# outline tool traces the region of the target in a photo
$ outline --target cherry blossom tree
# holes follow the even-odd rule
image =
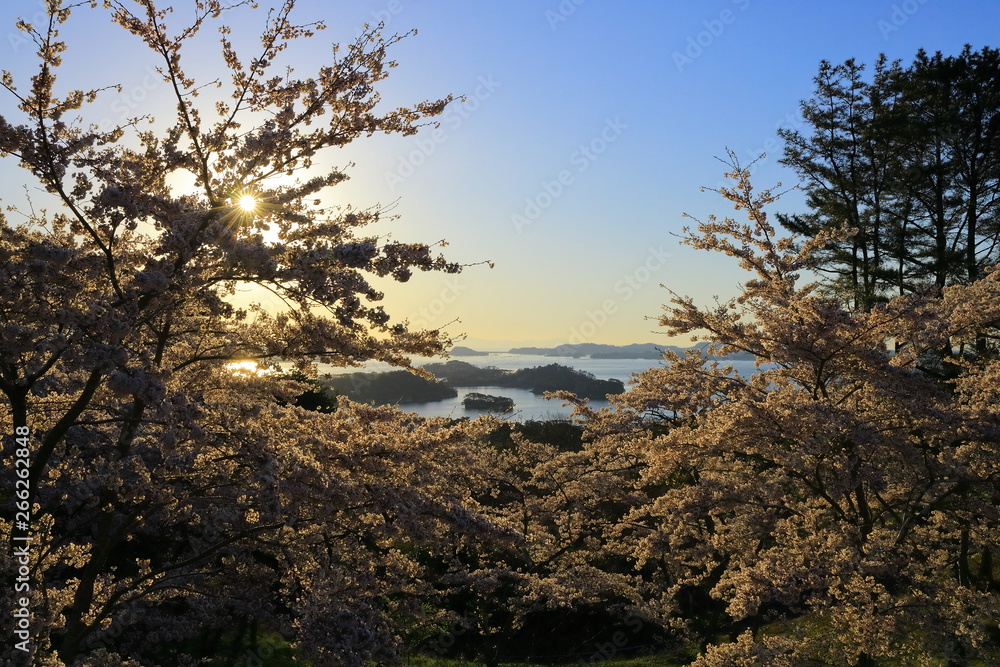
[[[38,70],[26,83],[5,70],[1,79],[9,100],[0,119],[0,156],[18,163],[41,189],[44,208],[24,206],[0,219],[0,411],[7,435],[30,431],[31,580],[31,665],[212,664],[213,650],[235,652],[254,645],[258,632],[279,633],[321,664],[392,658],[401,628],[420,615],[421,565],[455,529],[469,539],[493,529],[470,502],[455,464],[468,458],[465,431],[344,402],[334,414],[310,413],[292,405],[308,386],[277,373],[235,372],[226,364],[256,360],[266,367],[284,359],[313,374],[316,361],[344,365],[375,359],[406,367],[408,354],[437,354],[449,344],[441,332],[413,330],[384,312],[373,276],[405,282],[413,271],[460,271],[426,243],[400,243],[364,231],[385,215],[384,209],[323,206],[324,195],[348,176],[330,163],[337,148],[377,133],[412,134],[445,108],[451,96],[386,111],[376,91],[393,66],[386,53],[402,37],[368,29],[310,76],[300,77],[283,60],[286,49],[324,28],[321,23],[295,23],[293,0],[267,11],[257,52],[239,53],[225,18],[234,10],[249,11],[256,3],[198,0],[186,25],[150,0],[69,3],[46,0],[47,23],[18,25],[37,47]],[[174,99],[174,117],[131,121],[110,129],[88,124],[88,110],[103,91],[64,87],[58,75],[66,47],[58,33],[75,12],[102,12],[158,58],[157,75]],[[206,83],[189,74],[189,45],[212,24],[218,24],[224,77]],[[25,531],[12,523],[15,439],[4,439],[3,532],[14,540]],[[247,284],[271,292],[285,305],[279,313],[234,305],[233,294]],[[26,653],[4,643],[0,663],[25,664]],[[10,548],[0,558],[5,573],[17,571]],[[4,627],[13,626],[10,607],[3,606]]]
[[[696,665],[866,665],[884,657],[908,664],[966,664],[994,643],[998,627],[996,553],[1000,524],[997,467],[1000,427],[996,383],[1000,367],[995,353],[1000,314],[1000,270],[970,284],[905,296],[866,311],[852,311],[801,277],[815,267],[821,249],[857,230],[830,230],[802,242],[776,234],[765,209],[780,196],[770,190],[754,191],[747,168],[730,155],[732,187],[717,190],[747,216],[746,222],[712,217],[685,236],[690,246],[731,256],[750,274],[737,298],[706,308],[676,294],[660,320],[670,334],[695,334],[711,343],[704,351],[667,355],[666,364],[642,373],[631,390],[613,399],[616,408],[595,412],[581,404],[596,449],[641,461],[645,501],[637,503],[618,527],[618,548],[659,583],[680,622],[697,631],[689,600],[700,600],[695,610],[722,615],[700,639],[705,648]],[[706,354],[723,356],[737,352],[754,354],[758,372],[747,377]],[[734,643],[713,644],[718,631],[729,630]],[[974,342],[992,340],[992,353]]]
[[[556,447],[537,433],[530,438],[525,428],[479,420],[491,436],[474,448],[480,463],[477,481],[471,483],[479,507],[497,526],[503,526],[514,539],[505,543],[483,539],[456,553],[453,567],[441,577],[447,602],[464,631],[456,643],[495,666],[502,659],[581,653],[610,641],[617,631],[635,646],[649,639],[659,626],[648,621],[639,579],[628,561],[607,548],[610,536],[634,501],[632,468],[619,457],[609,460],[586,449]],[[425,645],[431,654],[442,648],[440,640]]]

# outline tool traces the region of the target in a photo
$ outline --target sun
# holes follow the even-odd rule
[[[238,205],[244,212],[251,213],[256,210],[258,203],[256,198],[251,195],[242,195],[239,200]]]
[[[263,376],[272,373],[271,369],[261,366],[259,362],[252,360],[230,362],[224,366],[232,375],[244,376]]]

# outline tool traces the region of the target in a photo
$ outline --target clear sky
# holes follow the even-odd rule
[[[386,104],[408,104],[453,93],[467,99],[448,108],[437,133],[371,139],[347,148],[336,164],[355,163],[337,196],[358,206],[393,203],[400,219],[378,230],[405,241],[448,239],[448,258],[468,264],[490,259],[496,267],[474,266],[457,276],[421,273],[405,285],[386,285],[386,310],[413,323],[469,336],[466,345],[500,350],[515,340],[538,344],[668,342],[653,321],[670,295],[660,285],[703,302],[735,295],[743,275],[730,261],[679,245],[677,236],[690,215],[729,214],[732,207],[698,187],[719,185],[723,167],[715,158],[731,147],[744,161],[768,152],[756,173],[757,186],[795,185],[794,173],[776,164],[782,150],[775,129],[799,124],[799,101],[810,95],[820,60],[874,62],[880,52],[909,63],[919,48],[955,55],[968,42],[976,49],[999,46],[1000,4],[992,0],[859,0],[824,2],[745,0],[676,1],[522,0],[463,2],[456,0],[299,0],[300,20],[323,19],[330,27],[292,56],[303,59],[300,74],[324,61],[330,41],[349,41],[364,22],[386,21],[388,33],[418,29],[419,34],[396,45],[390,55],[400,63],[385,83]],[[149,51],[129,50],[130,38],[107,26],[105,13],[79,10],[67,30],[67,74],[86,76],[91,86],[120,83],[124,90],[99,100],[96,113],[110,120],[167,110],[164,91],[147,72],[156,63]],[[31,63],[31,49],[10,32],[0,45],[0,66],[17,72]],[[40,2],[13,1],[0,8],[4,27],[37,12]],[[264,14],[245,11],[233,16],[234,33],[252,40]],[[17,172],[2,169],[4,199],[19,188]],[[801,210],[801,196],[791,192],[775,210]],[[190,1],[175,0],[178,20],[190,14]],[[211,74],[211,51],[205,51],[204,76]]]

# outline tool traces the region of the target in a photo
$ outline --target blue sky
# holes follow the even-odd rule
[[[361,23],[385,20],[388,33],[418,29],[419,34],[396,45],[391,54],[399,63],[382,90],[386,105],[408,104],[453,93],[467,98],[446,111],[440,130],[411,137],[378,137],[350,147],[333,161],[356,163],[335,198],[361,206],[393,203],[400,219],[377,230],[401,240],[448,240],[448,256],[465,264],[491,259],[496,267],[473,266],[457,277],[425,273],[402,285],[385,285],[387,311],[414,323],[470,336],[465,344],[498,350],[513,342],[673,342],[657,332],[655,318],[670,295],[659,284],[703,302],[735,295],[744,276],[730,261],[680,246],[676,236],[690,215],[729,214],[730,206],[699,187],[719,185],[723,168],[717,160],[729,146],[744,160],[768,152],[756,173],[758,187],[796,183],[794,174],[777,164],[781,149],[775,129],[797,125],[799,101],[810,95],[820,60],[873,62],[881,52],[909,63],[918,48],[955,54],[966,44],[997,47],[1000,2],[962,0],[805,2],[746,0],[611,3],[606,0],[512,0],[476,3],[453,0],[379,0],[348,2],[300,0],[300,20],[323,19],[330,27],[290,56],[301,60],[301,73],[323,62],[329,42],[352,39]],[[68,28],[67,76],[89,76],[94,85],[123,84],[124,91],[97,102],[96,115],[109,119],[164,110],[164,92],[146,77],[155,60],[107,25],[102,12],[79,11]],[[17,71],[30,63],[30,50],[8,33],[0,67]],[[5,26],[38,10],[38,2],[7,2],[0,11]],[[232,17],[236,34],[252,39],[263,14],[243,11]],[[793,191],[774,210],[800,210],[802,198]],[[9,186],[18,175],[3,167],[5,200],[20,190]],[[199,67],[211,74],[210,41]],[[176,1],[178,19],[190,12],[189,2]]]

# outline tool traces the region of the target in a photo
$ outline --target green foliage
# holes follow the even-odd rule
[[[644,657],[620,659],[616,658],[603,659],[595,663],[605,667],[679,667],[687,662],[675,662],[672,658],[665,656],[650,656]],[[406,660],[405,665],[412,667],[486,667],[487,663],[450,659],[422,657],[414,657]],[[562,663],[508,662],[498,662],[495,667],[536,667],[541,664],[550,665]],[[580,664],[579,660],[565,664]]]
[[[240,622],[234,619],[235,629],[206,631],[198,638],[177,643],[173,646],[167,645],[151,655],[151,659],[158,664],[172,664],[178,660],[178,653],[197,656],[201,667],[309,667],[310,661],[296,659],[296,652],[288,641],[275,632],[258,632],[258,628],[244,619]]]

